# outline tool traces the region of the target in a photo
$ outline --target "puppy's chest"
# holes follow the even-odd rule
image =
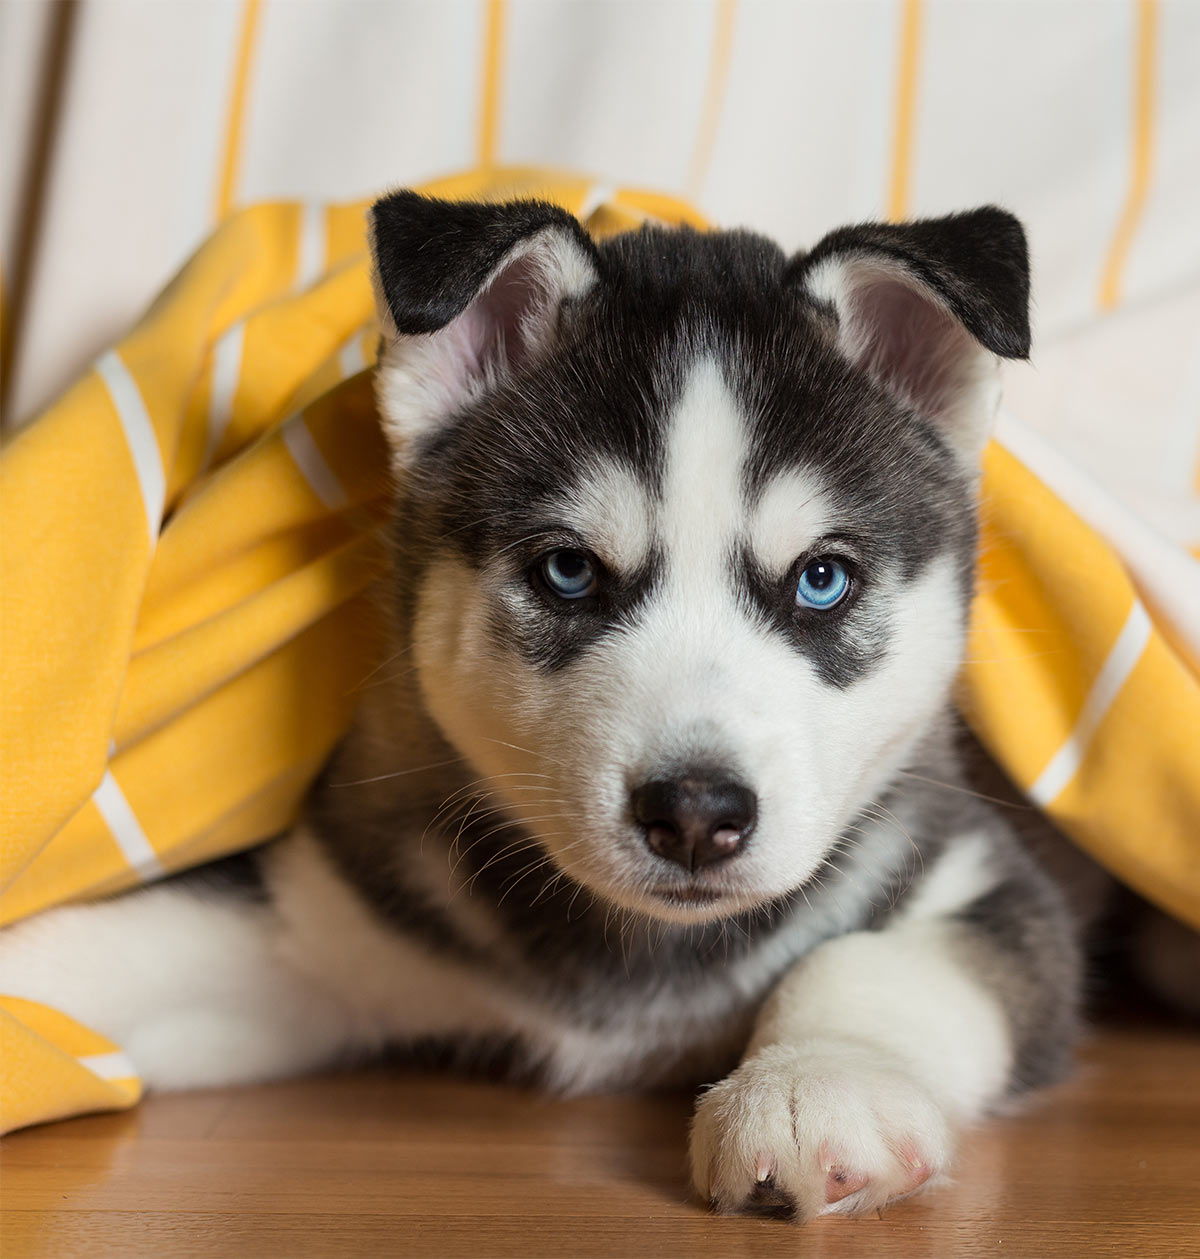
[[[550,1088],[577,1091],[624,1087],[639,1088],[702,1083],[719,1077],[735,1064],[748,1039],[758,1002],[750,1002],[730,989],[712,986],[710,991],[693,992],[687,997],[616,990],[602,996],[594,991],[586,1003],[567,999],[551,1002],[512,988],[504,1008],[492,1011],[496,1026],[506,1028],[514,1041],[516,1067],[530,1070]]]
[[[754,976],[680,976],[677,983],[620,978],[615,975],[547,975],[528,965],[507,960],[500,949],[491,958],[474,961],[449,956],[400,931],[374,971],[346,965],[337,980],[343,999],[353,1006],[369,1040],[397,1050],[432,1040],[456,1059],[492,1058],[495,1050],[516,1076],[531,1076],[552,1090],[575,1091],[697,1083],[717,1078],[735,1064],[749,1036],[755,1013],[770,987],[767,971]]]
[[[569,1091],[678,1084],[712,1080],[735,1063],[745,1044],[757,1009],[794,953],[794,943],[783,938],[737,958],[682,966],[678,950],[638,953],[615,937],[598,951],[571,950],[572,941],[550,941],[541,951],[494,928],[489,935],[466,912],[457,923],[464,947],[454,948],[415,925],[408,928],[383,921],[319,856],[309,839],[299,834],[273,856],[270,880],[281,923],[279,949],[299,971],[342,1004],[356,1043],[372,1051],[433,1042],[466,1059],[478,1048],[489,1059],[498,1046],[517,1072],[534,1075],[550,1087]]]

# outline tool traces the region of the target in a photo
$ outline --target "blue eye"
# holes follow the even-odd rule
[[[550,591],[561,598],[571,600],[583,598],[595,593],[598,583],[596,566],[589,556],[579,551],[565,549],[550,552],[541,559],[539,569],[542,579]]]
[[[850,587],[850,576],[843,564],[834,559],[819,558],[808,563],[799,576],[796,594],[796,605],[823,611],[833,607],[844,598]]]

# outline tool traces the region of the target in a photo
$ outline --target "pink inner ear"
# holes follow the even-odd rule
[[[545,314],[547,294],[543,268],[531,253],[515,259],[496,276],[490,285],[447,330],[455,337],[467,377],[477,377],[522,365],[528,358]]]
[[[381,406],[400,459],[406,442],[424,429],[459,412],[502,383],[509,373],[530,363],[544,352],[557,330],[558,311],[564,298],[582,295],[597,278],[590,258],[567,233],[546,230],[521,243],[502,260],[485,286],[456,318],[432,333],[397,336],[387,347],[376,382]]]
[[[905,280],[877,273],[855,285],[849,302],[847,334],[851,355],[878,379],[921,412],[934,418],[946,415],[962,400],[961,393],[971,386],[980,350],[972,337],[954,317],[929,296]]]

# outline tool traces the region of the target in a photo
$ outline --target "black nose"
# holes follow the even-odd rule
[[[753,792],[736,781],[695,774],[672,780],[656,780],[644,784],[633,791],[631,799],[634,817],[644,829],[649,846],[657,853],[691,871],[731,857],[740,849],[756,820],[756,798]]]

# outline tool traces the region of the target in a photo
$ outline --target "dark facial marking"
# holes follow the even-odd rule
[[[888,617],[873,580],[860,576],[866,565],[855,563],[852,592],[840,604],[826,611],[796,607],[795,590],[798,571],[809,562],[809,555],[799,557],[782,578],[764,570],[748,546],[731,559],[732,578],[742,590],[756,620],[811,660],[823,682],[844,689],[867,675],[886,655]],[[837,548],[816,547],[813,553],[831,551]]]
[[[547,590],[539,572],[542,549],[530,542],[538,557],[527,560],[509,572],[505,596],[494,604],[490,620],[494,638],[501,649],[516,646],[528,663],[551,672],[561,670],[606,636],[633,626],[643,604],[661,579],[662,557],[653,551],[635,571],[622,573],[600,565],[595,594],[567,601]],[[577,543],[578,549],[586,549],[582,541]]]

